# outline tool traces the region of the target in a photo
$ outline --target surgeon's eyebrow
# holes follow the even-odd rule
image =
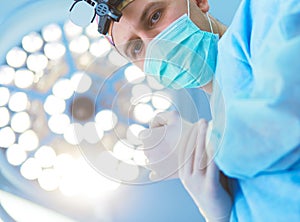
[[[146,4],[140,17],[138,20],[140,25],[141,23],[143,27],[147,26],[147,21],[149,17],[151,12],[155,10],[156,7],[157,9],[165,5],[166,5],[166,3],[162,1],[157,1]],[[125,50],[124,52],[127,57],[132,58],[132,56],[129,51],[133,40],[137,40],[132,38],[130,38],[128,39],[125,44]]]

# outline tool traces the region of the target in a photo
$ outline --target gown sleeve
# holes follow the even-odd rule
[[[246,66],[244,60],[240,60],[241,67],[247,67],[239,70],[251,73],[251,82],[242,89],[233,92],[232,84],[234,77],[218,77],[214,89],[213,110],[214,126],[212,130],[210,140],[216,152],[215,160],[221,170],[229,176],[240,178],[246,178],[253,177],[262,173],[268,173],[300,167],[300,5],[298,1],[293,1],[281,5],[281,13],[279,9],[269,24],[268,29],[259,40],[259,46],[255,48],[255,53],[251,47],[256,43],[254,29],[247,31],[248,43],[246,60],[249,62]],[[218,68],[225,75],[230,75],[236,66],[235,72],[239,72],[238,65],[230,63],[230,58],[221,52],[219,62],[221,63]],[[255,26],[255,12],[252,13],[251,25]],[[224,110],[224,116],[220,115],[220,110]],[[236,45],[235,48],[244,48]]]

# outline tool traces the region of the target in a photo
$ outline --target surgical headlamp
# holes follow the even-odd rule
[[[96,0],[98,1],[90,0],[75,0],[69,11],[70,11],[70,18],[72,22],[79,26],[84,27],[93,22],[97,14],[99,16],[98,25],[98,32],[101,34],[106,35],[109,31],[112,22],[118,22],[122,15],[121,10],[134,0]]]

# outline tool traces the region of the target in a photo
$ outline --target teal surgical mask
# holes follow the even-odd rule
[[[144,69],[145,73],[152,75],[162,84],[167,87],[176,89],[187,88],[197,88],[208,84],[213,78],[216,66],[218,35],[208,32],[200,30],[192,21],[187,14],[185,14],[171,24],[151,41],[147,47],[144,65]],[[209,19],[210,26],[212,30],[212,27]]]

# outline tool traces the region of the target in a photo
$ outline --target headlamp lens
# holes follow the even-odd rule
[[[70,13],[69,17],[72,22],[77,25],[81,27],[85,27],[89,25],[94,19],[95,15],[95,10],[91,3],[89,3],[86,1],[85,1],[82,0],[74,2],[74,3],[70,9]]]

